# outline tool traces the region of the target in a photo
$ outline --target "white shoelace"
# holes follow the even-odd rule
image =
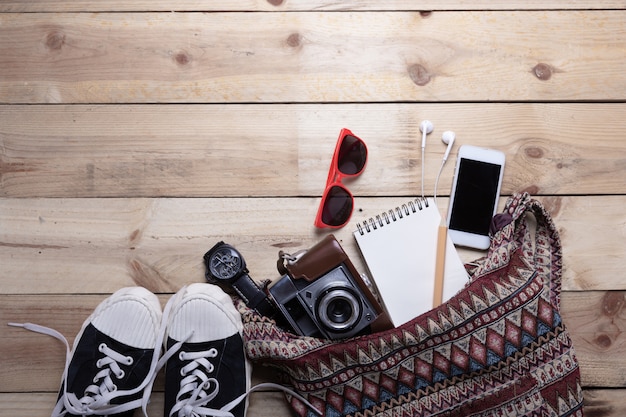
[[[219,380],[208,376],[215,370],[213,365],[208,359],[217,357],[218,353],[217,349],[213,348],[206,351],[196,352],[189,352],[181,351],[178,358],[182,361],[191,361],[181,369],[181,376],[183,376],[176,398],[176,403],[170,412],[170,416],[177,415],[181,417],[215,415],[219,410],[202,407],[216,397],[219,392]],[[230,414],[225,412],[224,416]]]
[[[62,394],[54,409],[52,417],[61,417],[68,413],[78,415],[107,415],[120,413],[141,407],[145,417],[148,417],[147,406],[154,382],[158,373],[167,362],[194,333],[190,333],[183,341],[177,342],[160,356],[162,343],[165,338],[167,324],[170,310],[185,291],[181,290],[178,297],[171,297],[165,306],[154,352],[147,375],[140,385],[131,390],[118,390],[111,377],[111,373],[115,376],[120,376],[123,371],[118,364],[128,365],[128,358],[105,345],[98,346],[104,356],[98,363],[103,369],[94,376],[94,384],[89,386],[81,399],[73,393],[67,392],[66,378],[72,357],[71,348],[66,338],[59,332],[50,328],[30,323],[7,323],[12,326],[47,335],[60,340],[66,346],[66,361],[63,374]],[[217,357],[219,353],[215,348],[202,352],[181,352],[180,360],[191,361],[182,370],[186,374],[182,381],[177,397],[177,402],[170,414],[182,417],[233,417],[232,410],[253,392],[265,389],[275,389],[280,390],[298,399],[317,414],[322,415],[310,402],[294,391],[284,386],[272,383],[259,383],[218,410],[206,407],[206,405],[219,394],[219,381],[207,375],[213,372],[214,366],[209,359]],[[117,405],[111,405],[110,400],[119,397],[133,395],[143,390],[142,398]]]
[[[182,361],[190,361],[180,370],[183,377],[180,384],[180,388],[176,398],[176,403],[172,408],[168,417],[234,417],[230,411],[243,401],[253,392],[265,389],[278,389],[297,398],[319,415],[323,415],[313,405],[296,392],[284,386],[272,383],[259,383],[219,409],[210,408],[205,406],[218,395],[220,386],[219,381],[209,375],[216,369],[209,359],[219,357],[219,352],[214,347],[206,351],[196,352],[189,352],[181,351],[178,358]],[[178,342],[167,350],[159,362],[158,369],[164,366],[169,358],[171,358],[193,334],[189,334],[183,341]]]
[[[153,374],[156,367],[160,348],[157,347],[148,373],[144,381],[137,387],[131,390],[119,390],[112,378],[120,379],[124,377],[124,372],[120,365],[132,365],[133,358],[120,354],[103,343],[99,345],[98,349],[104,356],[98,360],[96,365],[101,370],[93,377],[93,384],[88,386],[80,399],[75,393],[68,392],[66,379],[71,359],[71,353],[70,346],[66,338],[59,332],[50,328],[30,323],[9,323],[10,326],[19,327],[56,338],[66,346],[66,361],[63,374],[62,394],[53,411],[52,417],[61,417],[68,413],[79,415],[104,415],[120,413],[141,407],[146,415],[145,410],[147,406],[148,397],[145,392],[142,398],[117,405],[110,404],[114,398],[133,395],[141,391],[150,384],[154,378]]]
[[[277,389],[297,398],[317,414],[322,415],[310,402],[294,391],[284,386],[272,383],[259,383],[219,409],[205,407],[208,403],[218,395],[220,387],[219,381],[209,375],[216,369],[209,359],[219,357],[219,352],[214,348],[205,351],[197,352],[179,352],[180,361],[191,361],[180,370],[183,375],[176,398],[176,403],[172,408],[168,417],[234,417],[230,411],[242,402],[253,392],[265,389]],[[175,353],[181,349],[182,345],[192,337],[193,331],[187,337],[171,346],[162,356],[157,365],[156,372],[160,370]],[[177,301],[176,297],[172,297],[168,302],[164,310],[164,320],[166,320],[171,308]],[[185,293],[181,289],[178,294]]]

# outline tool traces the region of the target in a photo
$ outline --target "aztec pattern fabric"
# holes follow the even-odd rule
[[[247,308],[241,301],[235,301],[244,318],[244,334],[248,356],[255,362],[276,366],[293,388],[326,416],[583,416],[579,369],[570,338],[559,313],[562,262],[560,240],[551,218],[539,202],[525,193],[513,196],[507,202],[505,211],[494,218],[492,244],[486,256],[467,266],[471,279],[459,293],[440,306],[395,329],[342,341],[333,341],[297,336],[282,330],[272,321]],[[291,406],[298,416],[315,416],[314,412],[295,397],[288,397]],[[531,234],[530,224],[529,212],[536,218],[536,230]]]

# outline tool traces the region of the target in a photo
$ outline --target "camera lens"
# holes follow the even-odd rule
[[[344,332],[350,330],[359,320],[361,313],[361,307],[359,299],[350,291],[343,288],[331,289],[323,294],[318,303],[318,315],[320,323],[330,330],[338,332]]]
[[[329,305],[327,309],[328,316],[331,321],[335,323],[343,323],[349,320],[353,313],[351,305],[344,299],[334,299]]]

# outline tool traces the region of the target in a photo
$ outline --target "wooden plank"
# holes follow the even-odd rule
[[[563,319],[571,335],[576,354],[581,364],[581,378],[586,386],[606,387],[613,386],[623,386],[626,382],[626,376],[623,371],[623,359],[617,359],[626,357],[625,345],[626,315],[626,293],[622,291],[587,291],[585,292],[566,292],[562,294],[562,309]]]
[[[528,189],[533,194],[614,194],[624,192],[626,141],[622,140],[622,132],[626,131],[626,119],[615,116],[626,112],[625,103],[535,103],[529,104],[450,103],[444,104],[216,105],[73,105],[69,106],[27,105],[0,105],[0,197],[106,197],[303,196],[321,195],[338,132],[346,126],[365,140],[369,149],[369,162],[364,174],[348,184],[354,194],[383,196],[415,195],[421,188],[420,121],[427,118],[435,124],[435,131],[428,137],[425,188],[431,195],[445,146],[439,141],[443,130],[458,131],[452,157],[441,176],[439,195],[448,195],[451,186],[454,156],[459,145],[470,144],[501,149],[508,155],[502,192],[506,194]]]
[[[338,13],[317,12],[261,13],[130,13],[0,14],[0,103],[32,103],[279,102],[498,101],[625,100],[624,82],[626,39],[614,35],[626,31],[626,10],[612,11],[527,11],[448,12],[424,14],[418,12]]]
[[[82,323],[105,295],[79,295],[63,294],[59,295],[0,295],[0,319],[2,336],[0,340],[0,359],[4,366],[0,370],[0,392],[32,392],[57,390],[64,363],[65,348],[54,339],[17,328],[4,326],[8,322],[33,322],[54,328],[66,335],[71,344]],[[571,335],[577,357],[581,367],[582,384],[586,387],[626,388],[626,376],[622,371],[626,364],[626,345],[624,341],[626,330],[625,292],[621,291],[562,292],[562,311],[563,319]],[[269,379],[266,373],[253,378],[255,384]],[[162,389],[164,382],[158,381],[156,389]],[[162,303],[166,302],[168,295],[161,295]]]
[[[523,2],[506,0],[436,0],[415,2],[414,0],[387,0],[383,2],[376,0],[352,0],[339,2],[332,0],[242,0],[221,1],[183,0],[174,3],[170,0],[135,1],[131,2],[116,0],[97,1],[77,0],[38,0],[25,2],[17,0],[0,0],[0,12],[66,12],[147,11],[309,11],[356,11],[376,11],[411,10],[415,11],[432,10],[506,10],[587,9],[620,9],[625,7],[623,1],[617,0],[546,0],[528,0]]]
[[[626,403],[623,399],[626,393],[621,390],[599,390],[588,389],[584,391],[584,409],[585,415],[590,416],[605,417],[614,416],[616,417],[626,415]]]
[[[27,415],[31,417],[48,417],[56,400],[56,394],[52,393],[0,393],[0,402],[3,406],[0,410],[0,417],[14,417],[18,415]],[[622,400],[626,394],[626,389],[584,389],[584,405],[585,415],[597,417],[623,417],[626,413],[626,403]],[[247,417],[286,416],[293,415],[281,394],[276,392],[252,393],[250,400]],[[163,415],[163,393],[155,392],[151,397],[151,401],[148,406],[148,415],[157,417]],[[141,412],[136,412],[135,416],[142,416]]]
[[[186,283],[204,281],[203,254],[220,240],[233,244],[244,254],[251,274],[256,280],[280,278],[275,266],[279,250],[293,252],[310,247],[331,231],[321,231],[312,226],[319,199],[313,198],[214,198],[206,199],[0,199],[0,286],[3,294],[101,293],[114,291],[123,286],[142,285],[156,292],[173,292]],[[626,222],[626,196],[540,197],[552,214],[562,237],[564,252],[564,268],[563,287],[568,290],[626,290],[626,284],[622,278],[626,257],[626,245],[623,235],[623,227]],[[356,199],[356,209],[350,226],[332,231],[361,272],[365,270],[352,234],[357,221],[361,221],[406,202],[404,197],[382,198],[361,197]],[[483,252],[462,249],[461,254],[466,262],[482,256]],[[445,213],[448,199],[439,198],[440,210]]]
[[[13,417],[22,415],[32,417],[49,417],[56,402],[57,398],[57,393],[41,393],[0,393],[0,403],[2,403],[2,408],[0,408],[0,417]],[[249,406],[245,417],[266,417],[270,415],[276,417],[293,415],[284,398],[283,393],[271,391],[272,392],[256,392],[251,394],[249,398]],[[164,399],[164,395],[162,391],[155,391],[151,396],[151,400],[147,407],[148,415],[152,417],[156,417],[163,416]],[[139,410],[135,412],[134,416],[139,417],[143,417],[143,413]]]

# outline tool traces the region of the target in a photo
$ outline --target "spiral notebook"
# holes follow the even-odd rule
[[[432,199],[417,198],[401,206],[378,215],[358,224],[354,236],[370,274],[394,325],[398,326],[433,308],[433,297],[438,227],[441,221],[439,210]],[[464,287],[468,280],[468,275],[452,241],[447,237],[446,247],[443,301],[447,300]]]

